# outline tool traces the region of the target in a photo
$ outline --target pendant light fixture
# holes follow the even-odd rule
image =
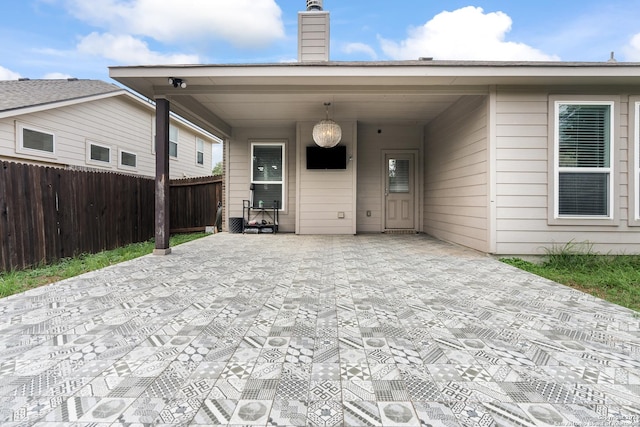
[[[334,121],[329,118],[329,113],[328,109],[331,104],[329,103],[324,103],[326,111],[326,119],[320,121],[314,126],[312,134],[314,142],[319,146],[325,148],[330,148],[335,146],[340,142],[342,134],[340,126]]]

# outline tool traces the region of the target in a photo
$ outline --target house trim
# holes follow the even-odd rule
[[[488,173],[487,204],[488,209],[487,218],[487,249],[489,253],[496,253],[497,249],[497,172],[498,168],[497,153],[498,148],[497,123],[497,87],[491,86],[489,89],[489,94],[487,100],[487,141],[488,145],[487,154]]]

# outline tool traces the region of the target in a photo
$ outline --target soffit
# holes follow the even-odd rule
[[[208,66],[204,65],[174,66],[111,67],[111,77],[148,98],[166,97],[171,101],[173,110],[187,119],[220,136],[229,135],[234,127],[292,126],[301,121],[316,121],[324,116],[323,102],[332,102],[331,115],[334,120],[352,120],[375,123],[385,122],[427,124],[462,96],[487,94],[491,86],[502,85],[524,86],[597,85],[639,85],[639,65],[612,66],[605,63],[588,64],[544,63],[463,63],[413,61],[396,63],[338,63]],[[167,83],[168,77],[183,78],[188,84],[186,89],[174,88]]]

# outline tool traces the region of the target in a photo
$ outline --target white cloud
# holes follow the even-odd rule
[[[281,16],[282,12],[274,0],[183,0],[179,1],[157,0],[67,0],[70,12],[81,20],[103,28],[112,33],[131,34],[148,37],[164,42],[176,42],[188,40],[225,40],[236,46],[253,48],[265,46],[278,39],[284,38],[284,27]]]
[[[173,54],[165,54],[152,51],[146,42],[129,35],[116,35],[107,33],[101,34],[94,32],[82,39],[78,44],[77,49],[79,53],[101,56],[111,60],[130,65],[180,64],[193,63],[199,63],[199,58],[195,55]]]
[[[50,79],[54,80],[61,79],[66,79],[74,77],[72,76],[67,74],[55,72],[54,72],[46,74],[43,78],[46,79]]]
[[[505,36],[511,29],[512,21],[510,17],[502,12],[493,12],[485,14],[482,8],[469,6],[451,12],[445,11],[437,15],[423,26],[410,29],[408,38],[398,43],[379,37],[382,49],[391,59],[417,59],[421,57],[430,57],[441,60],[509,60],[536,61],[556,60],[560,59],[525,44],[506,41]]]
[[[362,43],[349,43],[342,48],[343,52],[347,54],[364,54],[372,59],[377,59],[377,55],[374,49],[370,46],[366,44]]]
[[[640,62],[640,32],[631,38],[628,44],[624,47],[623,52],[625,61],[636,62]]]
[[[12,71],[8,69],[1,66],[0,67],[0,80],[16,80],[20,78],[21,76],[20,74]]]

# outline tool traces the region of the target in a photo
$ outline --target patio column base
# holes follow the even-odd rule
[[[165,249],[154,249],[153,251],[153,255],[163,256],[165,255],[169,255],[171,252],[171,248],[167,248]]]

